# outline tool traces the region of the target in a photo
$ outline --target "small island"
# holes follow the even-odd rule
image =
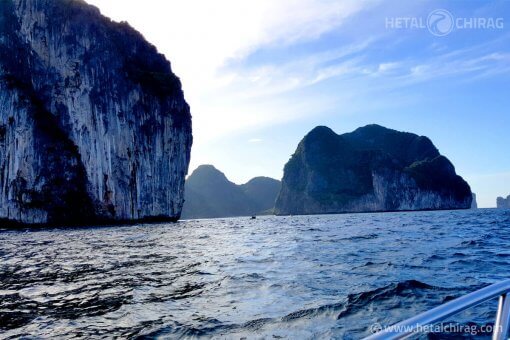
[[[500,209],[506,209],[510,208],[510,196],[509,194],[506,198],[506,199],[502,197],[498,197],[497,200],[497,208]]]

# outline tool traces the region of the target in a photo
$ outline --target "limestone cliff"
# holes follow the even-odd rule
[[[116,23],[102,16],[98,9],[80,0],[2,0],[0,7],[0,218],[25,224],[81,224],[112,221],[126,221],[157,218],[173,220],[179,218],[183,202],[184,177],[187,172],[192,141],[190,109],[184,98],[179,79],[173,74],[169,62],[135,30],[125,23]]]
[[[472,198],[470,187],[460,176],[456,175],[454,167],[446,157],[442,156],[428,138],[385,128],[377,125],[369,125],[347,134],[338,135],[326,127],[318,127],[311,131],[299,144],[297,150],[285,166],[282,187],[274,209],[277,214],[305,214],[412,210],[445,209],[470,209]]]

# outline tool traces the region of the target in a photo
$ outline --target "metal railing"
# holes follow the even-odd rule
[[[506,340],[508,335],[510,319],[510,279],[491,285],[458,298],[425,312],[386,328],[381,331],[366,338],[365,340],[388,339],[402,339],[413,335],[417,335],[419,330],[436,323],[467,309],[478,305],[499,296],[499,303],[495,323],[493,329],[492,340]]]

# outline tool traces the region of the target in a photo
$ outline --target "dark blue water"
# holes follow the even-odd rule
[[[369,335],[372,324],[388,325],[480,287],[510,277],[510,210],[482,210],[402,213],[329,215],[320,216],[243,218],[188,221],[170,224],[80,229],[48,229],[40,231],[0,231],[0,339],[24,336],[68,338],[75,337],[119,337],[202,338],[359,338]],[[495,303],[489,303],[451,319],[464,324],[483,325],[493,321]],[[438,334],[439,339],[449,334]]]

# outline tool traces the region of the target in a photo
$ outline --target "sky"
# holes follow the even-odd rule
[[[236,183],[243,183],[256,176],[266,176],[281,179],[284,166],[305,134],[317,125],[326,125],[338,133],[350,132],[358,127],[374,123],[394,129],[428,136],[440,151],[452,161],[458,174],[468,181],[481,207],[495,207],[497,196],[508,196],[510,190],[510,1],[471,1],[257,0],[200,0],[86,0],[115,21],[127,21],[170,60],[173,70],[181,79],[186,100],[191,106],[194,139],[190,172],[201,164],[212,164]]]

